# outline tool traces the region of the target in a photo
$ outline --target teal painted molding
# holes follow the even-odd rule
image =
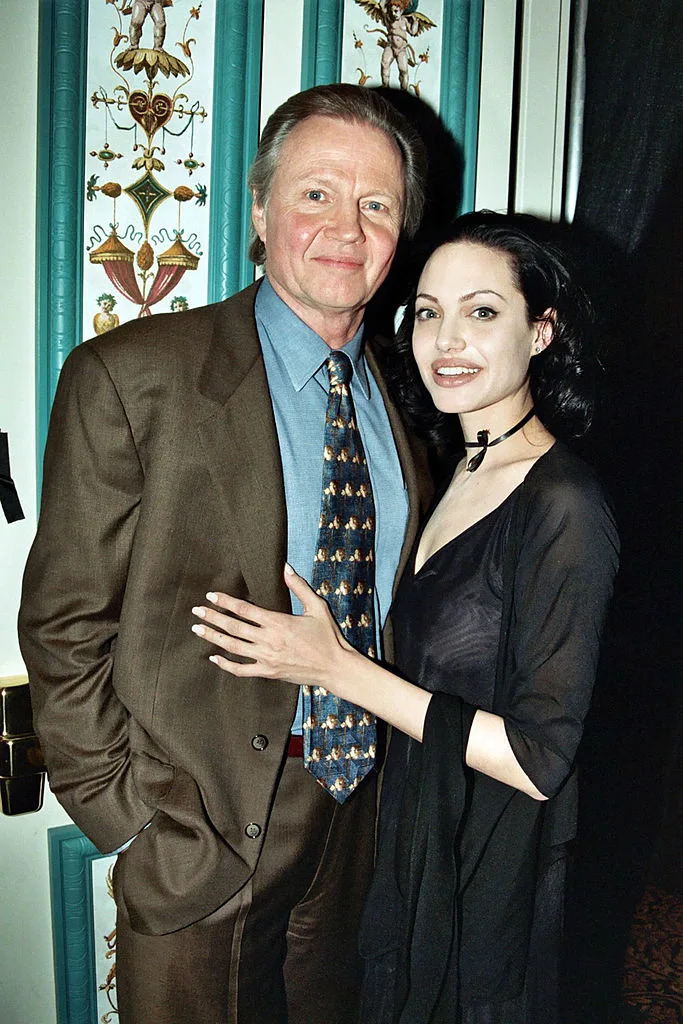
[[[254,281],[254,268],[247,256],[251,209],[251,200],[246,187],[247,172],[258,145],[260,109],[263,18],[264,0],[231,0],[216,5],[216,22],[214,74],[212,162],[210,202],[209,248],[210,258],[208,297],[210,302],[222,300]]]
[[[462,147],[464,158],[464,170],[461,212],[473,209],[475,192],[482,37],[483,23],[483,0],[443,0],[442,57],[440,95],[440,117]]]
[[[87,15],[87,5],[80,0],[54,0],[39,4],[39,68],[37,244],[36,249],[36,387],[38,476],[39,494],[42,471],[42,456],[52,400],[61,368],[69,352],[82,338],[81,298],[82,294],[83,204]]]
[[[301,86],[302,90],[318,85],[322,85],[340,81],[341,73],[342,36],[344,3],[340,0],[304,0],[303,19]]]
[[[48,829],[48,841],[57,1009],[57,1024],[91,1024],[98,1020],[96,981],[94,966],[93,899],[90,862],[103,856],[74,824]]]

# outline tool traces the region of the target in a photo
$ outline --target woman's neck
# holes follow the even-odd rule
[[[513,396],[509,399],[483,409],[459,414],[460,425],[466,442],[476,442],[478,433],[484,430],[488,431],[489,442],[510,430],[525,417],[532,407],[532,399],[527,391],[525,394]]]
[[[512,415],[508,418],[486,416],[486,420],[479,414],[473,424],[471,417],[466,427],[461,421],[465,439],[469,443],[464,460],[457,466],[456,477],[465,472],[466,477],[487,477],[489,472],[517,463],[537,459],[551,447],[556,439],[532,412],[532,407],[530,403],[525,407],[521,407],[515,419]],[[486,446],[479,444],[477,434],[487,428],[489,432]],[[491,427],[479,424],[491,423]],[[533,414],[524,422],[529,413]],[[483,410],[484,415],[491,410]]]

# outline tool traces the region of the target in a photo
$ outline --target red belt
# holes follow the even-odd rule
[[[303,757],[303,739],[302,735],[291,734],[290,737],[287,749],[287,756],[301,758]]]

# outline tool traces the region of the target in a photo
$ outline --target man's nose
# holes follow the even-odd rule
[[[361,216],[357,204],[349,202],[350,203],[338,203],[332,212],[328,226],[328,233],[334,238],[346,242],[354,242],[361,241],[364,237],[361,221]]]

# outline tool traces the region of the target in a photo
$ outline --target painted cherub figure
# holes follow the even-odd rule
[[[131,18],[129,31],[131,48],[139,48],[141,39],[143,23],[149,14],[153,23],[153,44],[155,50],[162,50],[166,31],[166,20],[164,8],[172,6],[173,0],[133,0],[133,4],[126,6],[123,10],[123,14],[130,14]]]
[[[111,330],[119,325],[119,316],[113,311],[117,301],[112,293],[104,293],[97,298],[100,309],[94,316],[93,325],[96,333],[99,335]]]
[[[436,26],[434,22],[425,15],[417,11],[417,0],[355,0],[373,19],[384,26],[384,30],[367,29],[371,32],[381,32],[384,38],[380,42],[383,47],[381,62],[381,80],[383,86],[389,87],[391,66],[395,61],[398,67],[400,88],[407,92],[409,88],[409,67],[415,67],[417,63],[414,50],[408,39],[409,36],[415,37],[425,30]]]

